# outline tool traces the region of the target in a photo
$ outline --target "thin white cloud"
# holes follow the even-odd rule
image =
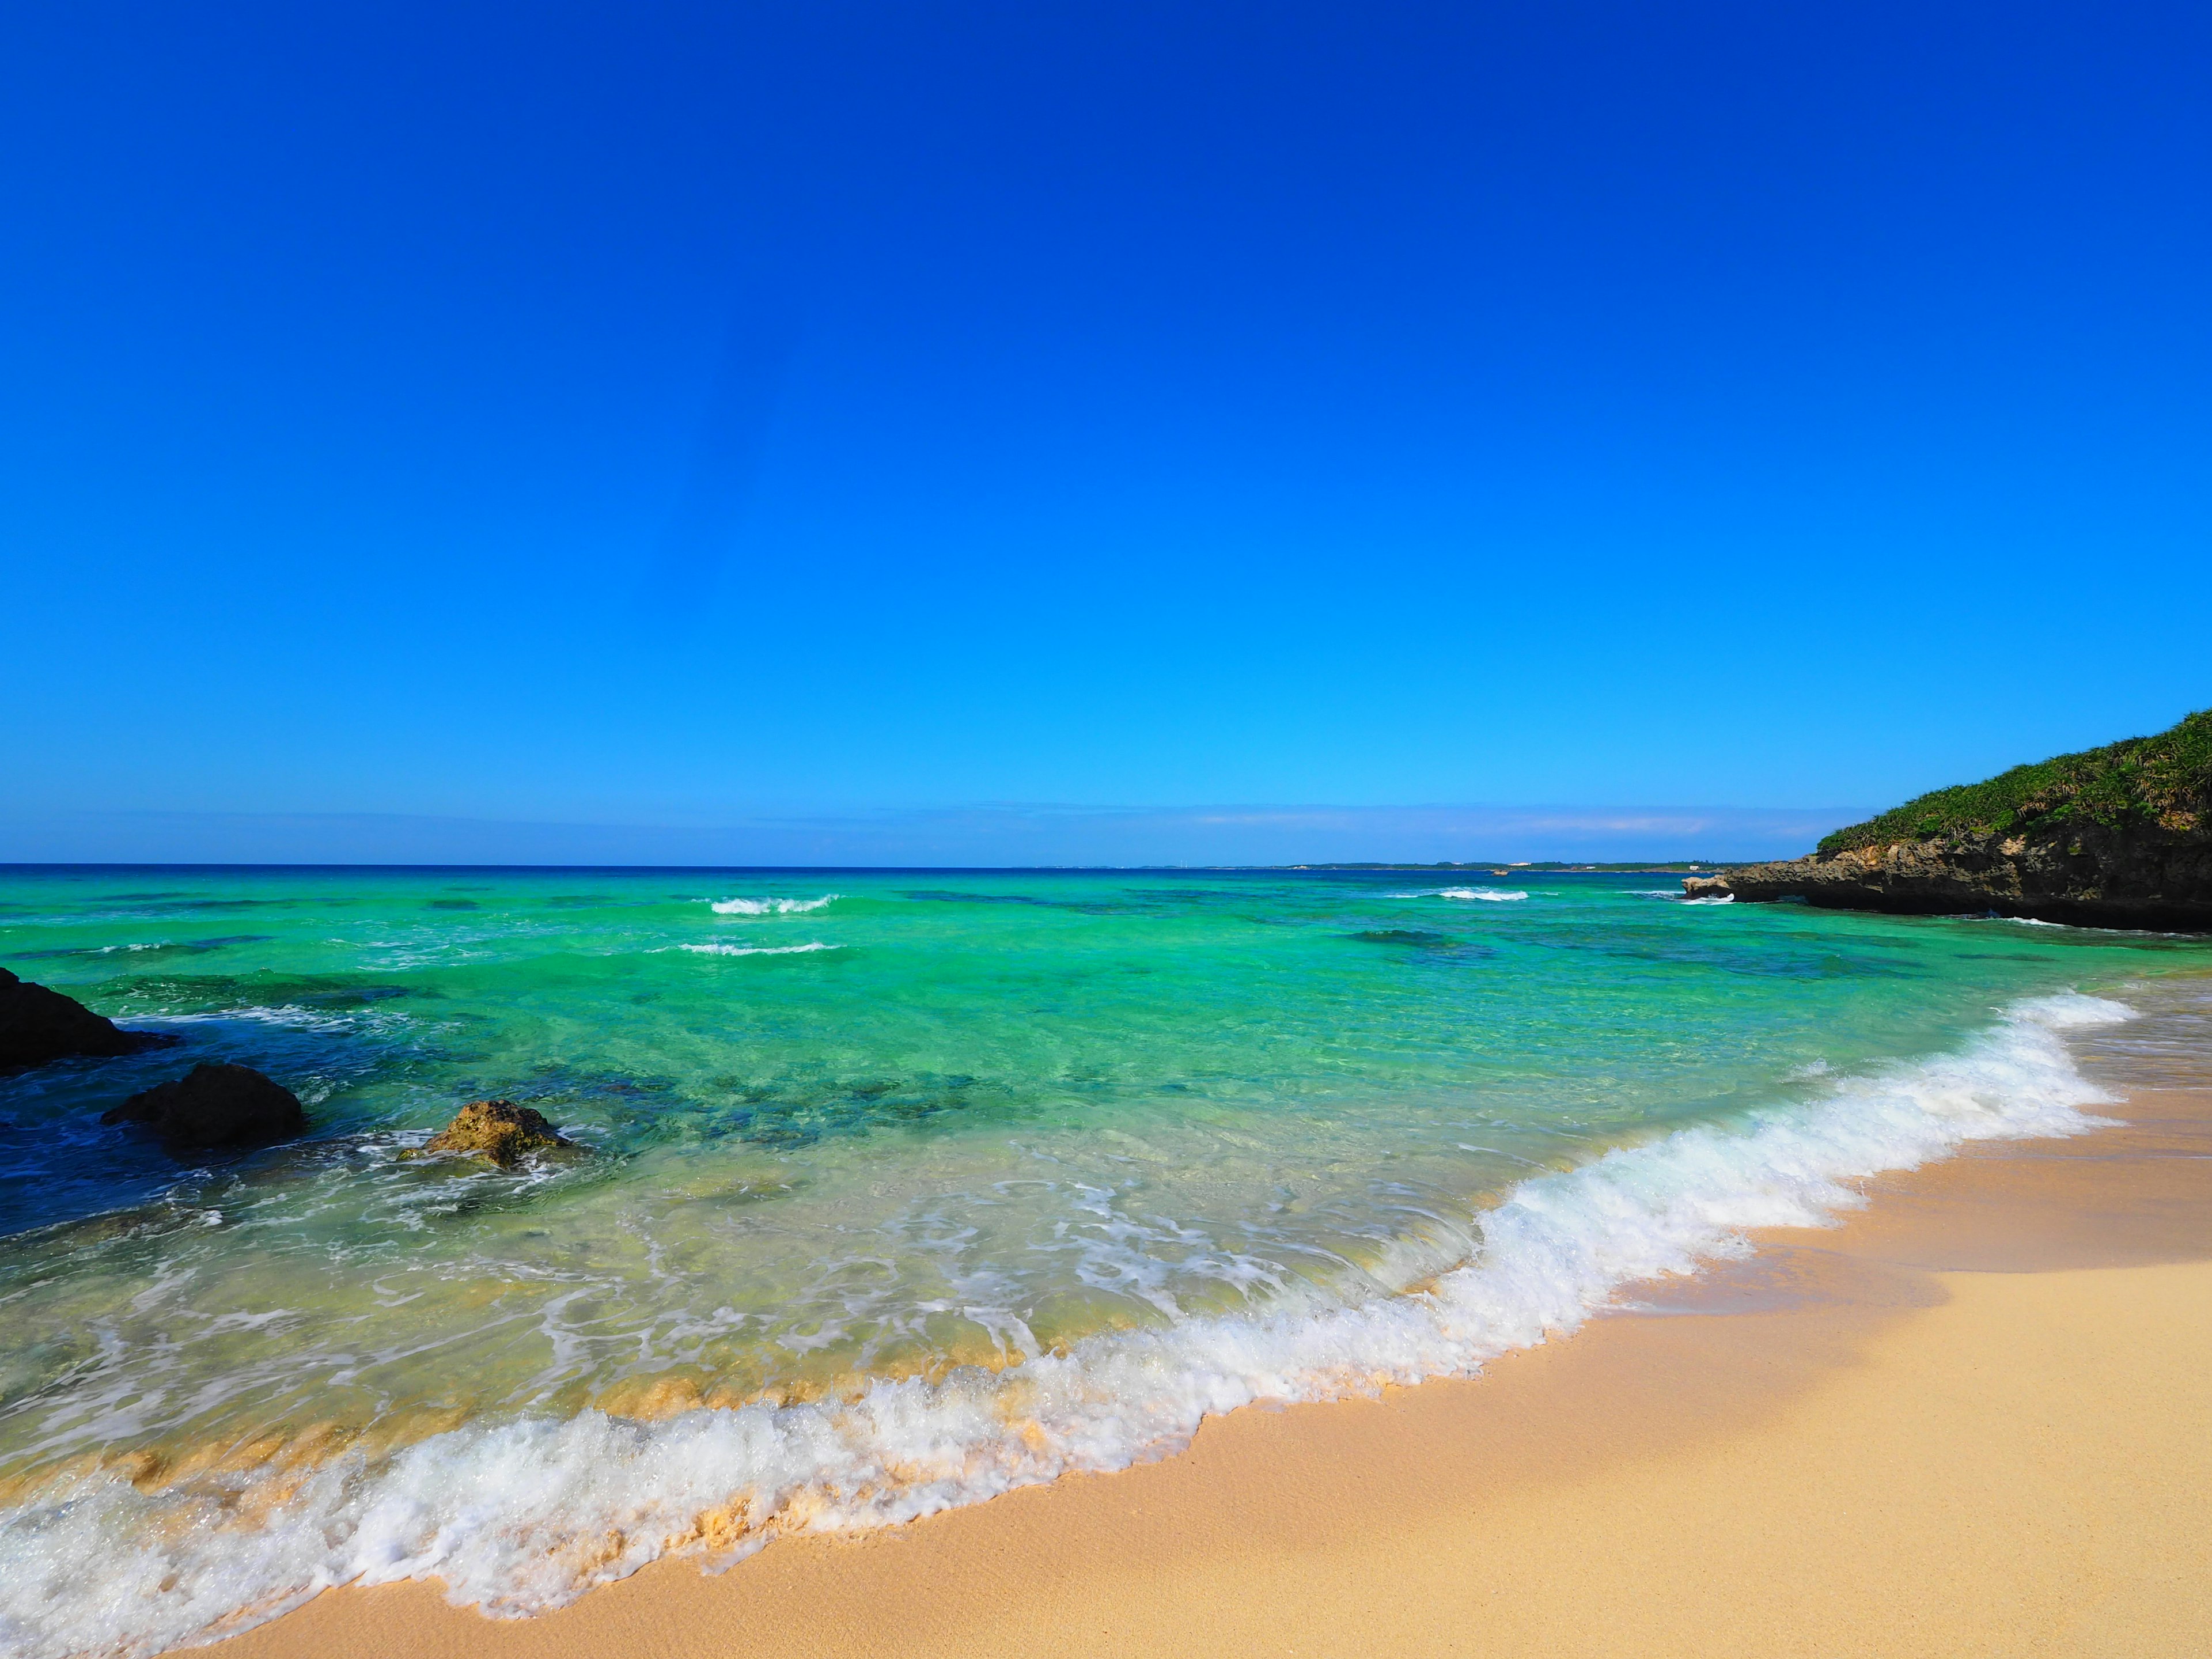
[[[1249,805],[1152,808],[999,803],[839,814],[765,815],[720,825],[635,825],[495,821],[407,815],[106,812],[0,818],[0,862],[161,862],[947,866],[1291,864],[1328,862],[1787,857],[1807,850],[1827,830],[1868,816],[1863,809]]]

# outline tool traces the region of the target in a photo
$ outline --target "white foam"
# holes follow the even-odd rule
[[[1747,1252],[1747,1229],[1824,1224],[1863,1201],[1850,1182],[1945,1156],[1969,1139],[2075,1134],[2102,1122],[2083,1109],[2108,1101],[2074,1066],[2057,1033],[2130,1018],[2125,1006],[2073,994],[2021,1002],[1958,1052],[1822,1081],[1818,1096],[1613,1151],[1574,1170],[1534,1176],[1479,1218],[1480,1249],[1423,1291],[1350,1304],[1285,1298],[1267,1310],[1095,1337],[997,1372],[965,1368],[940,1381],[879,1381],[854,1399],[700,1410],[650,1425],[597,1413],[459,1427],[375,1462],[353,1453],[300,1481],[283,1472],[211,1474],[143,1493],[113,1474],[87,1475],[0,1514],[0,1646],[29,1659],[94,1651],[143,1654],[258,1623],[332,1583],[439,1577],[453,1601],[510,1616],[554,1607],[668,1553],[708,1553],[701,1522],[735,1559],[775,1531],[836,1531],[901,1522],[1079,1470],[1113,1469],[1178,1450],[1205,1416],[1264,1399],[1315,1400],[1475,1370],[1494,1356],[1577,1328],[1626,1285]],[[742,1516],[743,1536],[714,1534],[714,1515]]]
[[[313,1032],[341,1033],[363,1029],[384,1029],[407,1023],[408,1016],[399,1011],[372,1007],[333,1013],[292,1005],[242,1005],[214,1011],[125,1016],[137,1024],[163,1026],[199,1024],[242,1021]]]
[[[1530,895],[1523,890],[1460,887],[1438,890],[1422,890],[1412,892],[1390,894],[1384,896],[1401,899],[1432,896],[1460,901],[1507,902],[1526,900]]]
[[[747,946],[718,943],[684,944],[676,947],[686,951],[700,954],[735,957],[806,953],[842,948],[836,945],[817,941],[783,946]]]
[[[829,894],[812,899],[765,897],[757,898],[736,897],[710,902],[710,908],[716,914],[729,915],[759,915],[807,913],[824,908],[841,896]]]

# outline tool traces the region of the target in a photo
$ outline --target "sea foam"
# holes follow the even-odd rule
[[[1529,896],[1525,890],[1483,888],[1456,887],[1440,890],[1421,890],[1418,891],[1386,895],[1393,898],[1439,897],[1457,901],[1512,902],[1526,900]]]
[[[744,956],[796,954],[840,949],[839,945],[816,941],[784,946],[749,946],[713,942],[681,945],[678,949],[697,954],[739,957]]]
[[[586,1412],[454,1428],[377,1460],[354,1451],[316,1468],[206,1473],[143,1492],[112,1472],[82,1473],[0,1514],[0,1645],[28,1659],[91,1652],[142,1654],[228,1632],[281,1612],[329,1585],[439,1577],[453,1601],[508,1616],[550,1608],[672,1553],[726,1564],[781,1532],[837,1531],[902,1522],[1079,1470],[1108,1470],[1174,1453],[1206,1416],[1262,1400],[1319,1400],[1476,1370],[1491,1358],[1576,1329],[1627,1285],[1747,1253],[1748,1229],[1825,1224],[1863,1202],[1854,1180],[1944,1157],[1968,1140],[2075,1134],[2105,1122],[2085,1109],[2111,1101],[2075,1067],[2059,1033],[2130,1018],[2125,1005],[2068,994],[2018,1003],[1958,1051],[1818,1080],[1818,1093],[1607,1152],[1582,1167],[1528,1179],[1479,1218],[1480,1248],[1419,1292],[1346,1304],[1312,1300],[1089,1339],[997,1371],[964,1367],[939,1380],[879,1380],[851,1398],[697,1410],[652,1424]]]
[[[826,907],[841,895],[828,894],[811,899],[768,897],[734,897],[710,902],[710,908],[715,914],[729,915],[754,915],[797,914],[813,911]]]

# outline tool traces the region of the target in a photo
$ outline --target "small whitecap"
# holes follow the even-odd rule
[[[1393,899],[1410,899],[1425,897],[1438,897],[1458,901],[1511,902],[1527,899],[1530,896],[1524,890],[1481,888],[1456,887],[1439,890],[1421,890],[1386,894],[1382,896]]]
[[[710,908],[716,914],[728,915],[756,915],[799,914],[817,910],[827,906],[841,896],[833,893],[810,899],[769,897],[733,897],[710,902]]]
[[[746,956],[795,954],[836,950],[842,947],[836,945],[817,941],[783,946],[749,946],[715,943],[684,944],[676,948],[696,954],[739,957]]]

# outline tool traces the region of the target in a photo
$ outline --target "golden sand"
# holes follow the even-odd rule
[[[1208,1422],[1182,1456],[1110,1476],[1072,1478],[889,1533],[779,1542],[719,1578],[670,1561],[541,1619],[502,1624],[447,1605],[432,1585],[338,1590],[221,1647],[225,1659],[368,1656],[386,1659],[689,1659],[689,1656],[2197,1656],[2212,1653],[2212,1090],[2134,1091],[2125,1128],[2068,1141],[1989,1148],[1873,1186],[1874,1205],[1842,1230],[1770,1235],[1757,1257],[1666,1293],[1661,1310],[1602,1318],[1575,1338],[1498,1361],[1482,1378],[1392,1391],[1379,1401],[1244,1411]]]

